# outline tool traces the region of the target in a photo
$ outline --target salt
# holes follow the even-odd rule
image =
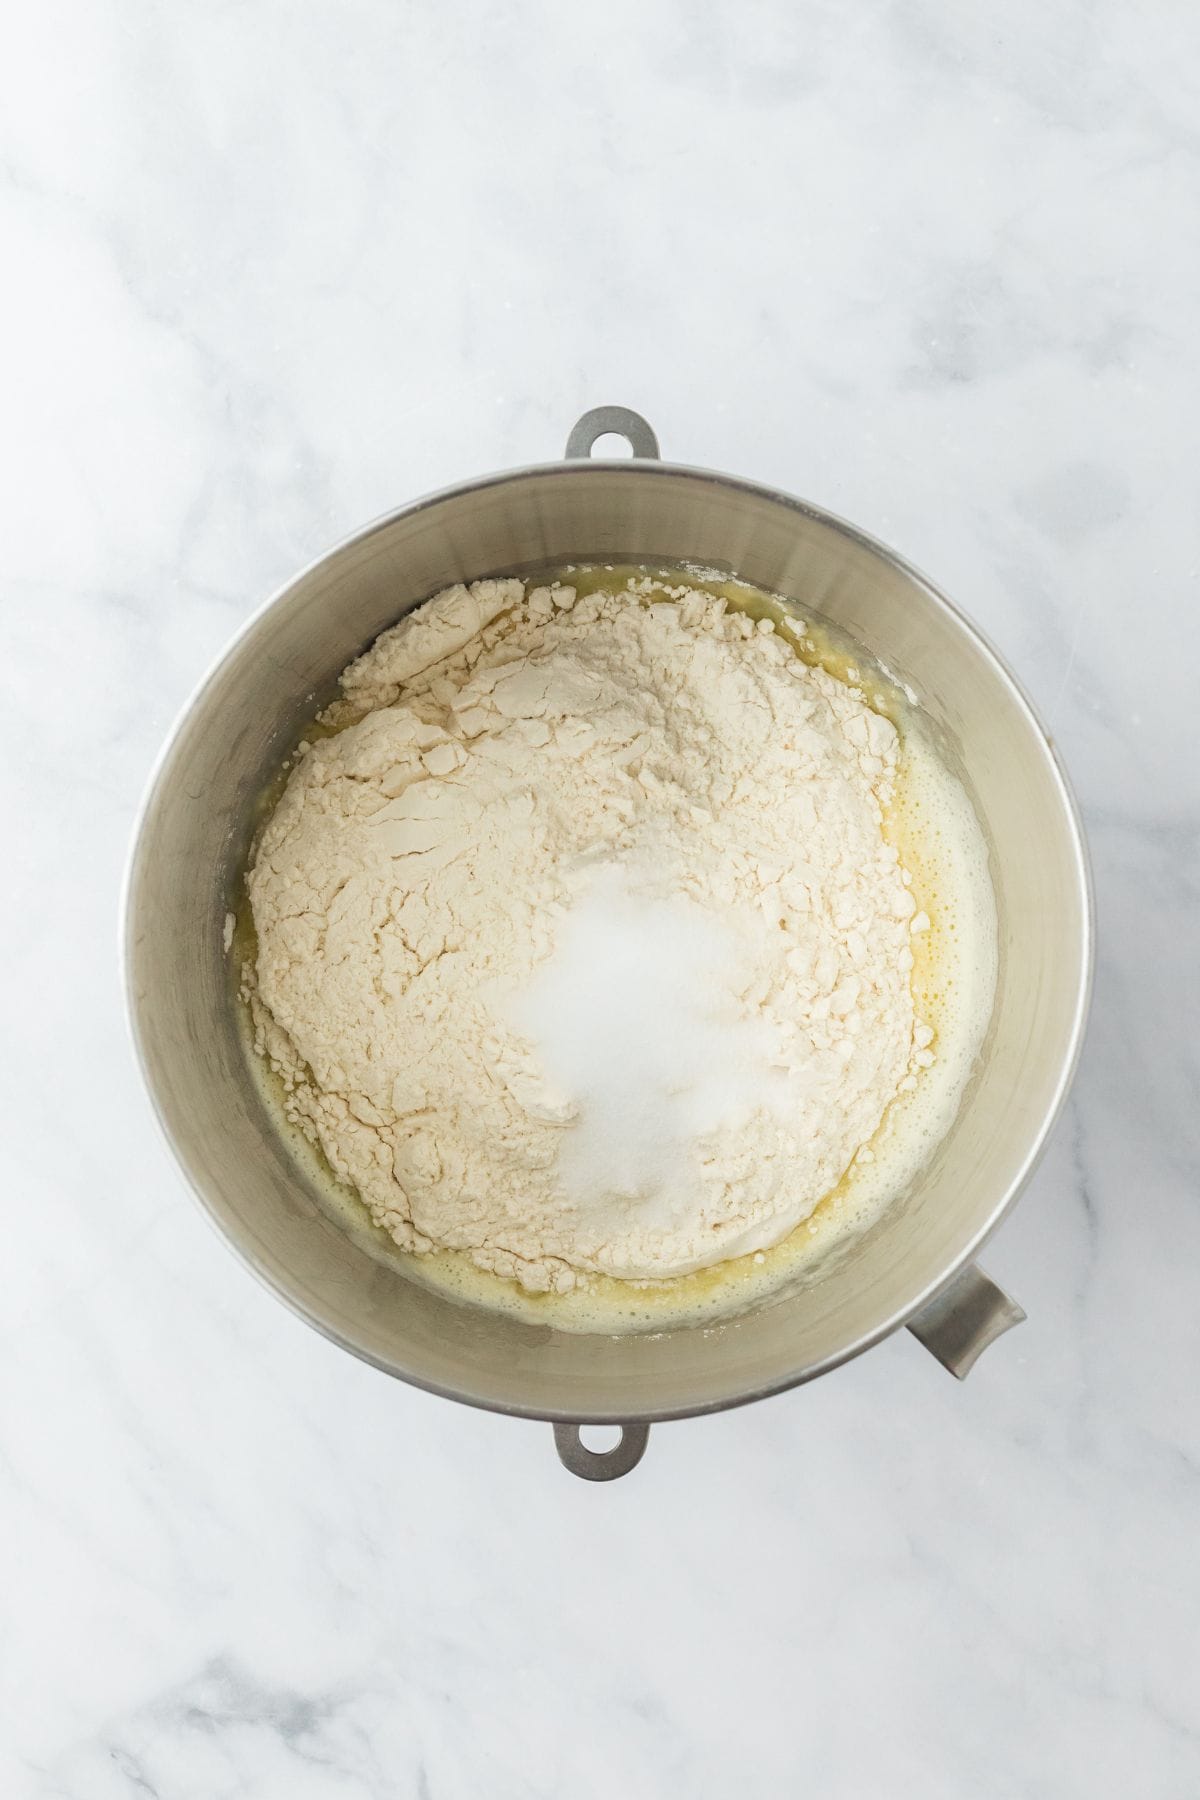
[[[687,1146],[782,1095],[784,1076],[772,1063],[773,1032],[763,1017],[746,1016],[737,995],[744,983],[742,946],[732,925],[682,894],[661,897],[638,889],[635,879],[619,866],[600,867],[562,924],[554,952],[509,1009],[510,1020],[534,1044],[549,1090],[571,1096],[573,1117],[560,1149],[560,1176],[569,1199],[596,1208],[619,1200],[639,1202],[644,1224],[696,1208],[695,1179],[687,1174]]]

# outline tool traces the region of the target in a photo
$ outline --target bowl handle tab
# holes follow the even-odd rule
[[[908,1323],[908,1328],[942,1365],[959,1379],[965,1378],[983,1350],[1007,1330],[1026,1319],[1026,1312],[975,1264],[970,1264]]]
[[[634,458],[658,460],[661,456],[655,431],[644,417],[631,409],[615,405],[595,407],[584,413],[571,429],[564,454],[566,459],[588,459],[594,445],[602,435],[613,434],[626,438]]]
[[[583,1443],[579,1425],[571,1423],[555,1423],[553,1428],[555,1445],[560,1459],[566,1469],[577,1476],[590,1481],[606,1481],[618,1478],[632,1471],[642,1458],[647,1445],[649,1426],[643,1423],[619,1423],[621,1435],[617,1443],[608,1450],[594,1451]]]

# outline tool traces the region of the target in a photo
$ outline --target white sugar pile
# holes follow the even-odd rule
[[[510,1010],[511,1022],[532,1042],[565,1126],[558,1159],[561,1182],[572,1203],[601,1209],[619,1200],[636,1200],[642,1226],[666,1225],[697,1198],[688,1150],[698,1138],[746,1120],[755,1109],[783,1099],[784,1077],[772,1064],[776,1036],[764,1017],[747,1015],[738,995],[753,979],[742,944],[728,917],[720,919],[684,894],[656,897],[637,890],[623,869],[610,864],[599,869],[563,923],[554,952]]]

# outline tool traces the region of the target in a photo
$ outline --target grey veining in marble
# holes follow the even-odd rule
[[[7,833],[0,1183],[4,1193],[0,1533],[4,1548],[0,1792],[14,1800],[305,1800],[822,1795],[823,1800],[1189,1800],[1200,1791],[1200,1083],[1197,1065],[1200,772],[1195,718],[1200,644],[1200,21],[1186,0],[1019,0],[1001,9],[930,0],[481,4],[51,0],[11,11],[0,66],[0,392],[4,393],[0,753]],[[905,1335],[810,1388],[742,1412],[657,1430],[637,1474],[607,1489],[574,1482],[556,1466],[547,1429],[453,1409],[357,1365],[286,1314],[242,1273],[194,1209],[152,1129],[120,1020],[115,897],[139,791],[169,720],[208,661],[265,593],[340,534],[398,501],[469,473],[557,454],[571,420],[602,400],[643,409],[671,457],[730,469],[812,497],[895,544],[963,602],[1021,672],[1059,739],[1086,809],[1096,865],[1101,937],[1093,1027],[1068,1115],[988,1265],[1030,1313],[959,1388]]]

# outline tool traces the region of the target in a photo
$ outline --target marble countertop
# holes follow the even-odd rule
[[[300,1800],[819,1795],[827,1800],[1002,1800],[1200,1793],[1200,1231],[1197,1055],[1200,246],[1200,26],[1184,0],[965,7],[952,2],[555,5],[49,2],[12,15],[0,75],[5,606],[0,624],[0,768],[9,819],[0,1187],[5,1194],[0,1529],[5,1547],[0,1782],[6,1800]],[[905,1333],[812,1387],[736,1413],[657,1429],[637,1474],[608,1488],[575,1482],[555,1462],[548,1428],[475,1413],[406,1389],[323,1342],[248,1279],[196,1210],[155,1132],[125,1037],[116,960],[117,895],[133,816],[155,750],[196,677],[267,592],[350,527],[456,477],[558,454],[575,415],[608,400],[644,410],[671,456],[774,482],[858,521],[934,574],[1000,644],[1044,711],[1082,796],[1095,860],[1101,934],[1093,1024],[1076,1088],[1046,1160],[986,1261],[1030,1313],[959,1387]]]

